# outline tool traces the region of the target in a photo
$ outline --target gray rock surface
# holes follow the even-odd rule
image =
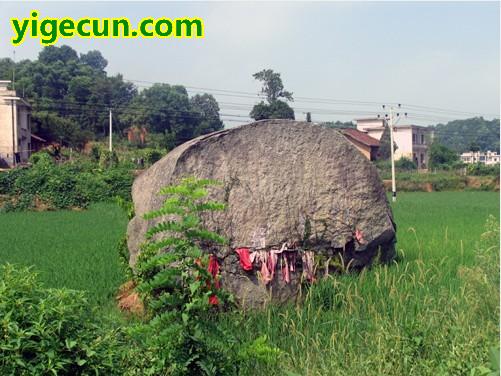
[[[128,228],[128,242],[131,266],[135,264],[139,248],[149,224],[141,217],[144,213],[159,208],[164,199],[157,192],[164,186],[177,183],[182,177],[191,176],[220,180],[224,186],[211,189],[210,198],[228,203],[228,210],[212,214],[204,219],[206,226],[229,239],[229,246],[218,251],[217,255],[222,265],[222,284],[248,305],[257,305],[267,301],[270,297],[283,301],[295,296],[300,285],[300,273],[293,273],[291,283],[285,284],[278,276],[268,287],[260,282],[255,272],[241,271],[234,249],[240,247],[267,248],[296,240],[306,249],[332,254],[340,254],[355,267],[369,264],[379,250],[382,260],[390,260],[394,255],[395,227],[382,183],[374,166],[338,131],[309,123],[286,120],[264,120],[202,136],[177,147],[139,176],[134,183],[132,192],[136,215],[130,222]],[[357,229],[363,234],[363,240],[357,241],[354,236]]]

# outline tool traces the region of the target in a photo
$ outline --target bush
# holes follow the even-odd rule
[[[55,164],[50,156],[45,153],[37,153],[32,156],[33,165],[28,168],[13,169],[0,175],[0,194],[5,194],[11,197],[3,207],[3,211],[25,210],[34,207],[36,198],[48,208],[59,209],[76,207],[84,208],[93,202],[113,201],[117,196],[126,200],[130,200],[133,177],[129,170],[122,168],[99,169],[95,163],[79,160],[74,163]]]
[[[449,168],[453,165],[459,161],[459,156],[456,152],[437,142],[435,142],[430,146],[429,157],[429,167],[436,169],[442,169]]]
[[[164,153],[163,152],[157,149],[153,149],[149,148],[148,149],[144,149],[143,153],[144,157],[144,160],[147,165],[152,165],[163,157]]]
[[[95,144],[91,147],[90,155],[94,162],[99,162],[101,155],[101,150],[99,146]]]
[[[111,169],[103,171],[100,176],[102,180],[109,188],[108,194],[101,197],[97,201],[107,201],[118,196],[126,200],[131,200],[131,190],[133,181],[133,177],[132,172],[126,169],[119,168],[115,169]]]
[[[25,173],[26,168],[18,168],[3,172],[0,172],[0,194],[9,195],[14,194],[14,186],[16,181],[18,177]]]
[[[114,330],[105,331],[98,323],[83,293],[66,289],[47,289],[42,287],[37,280],[37,275],[29,268],[18,269],[8,264],[0,267],[0,313],[2,332],[0,339],[0,374],[8,375],[29,374],[33,375],[52,374],[70,375],[93,374],[122,374],[118,366],[121,356],[117,334]]]
[[[480,163],[476,163],[478,164],[469,164],[467,167],[467,173],[468,175],[479,176],[485,176],[487,175],[500,177],[500,166],[499,164],[493,165],[487,165]]]
[[[115,151],[102,150],[100,154],[99,164],[101,168],[109,168],[116,167],[118,164],[118,157]]]
[[[411,160],[407,158],[403,157],[402,157],[395,162],[395,167],[400,170],[408,171],[411,170],[415,170],[417,169],[417,165]]]

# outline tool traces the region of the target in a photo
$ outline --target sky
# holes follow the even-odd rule
[[[294,93],[296,119],[304,119],[304,112],[310,111],[314,121],[344,121],[386,113],[380,106],[385,103],[403,103],[400,111],[409,113],[401,122],[425,125],[473,116],[500,117],[500,2],[190,2],[35,2],[1,2],[0,7],[0,57],[12,57],[14,49],[16,60],[36,58],[42,47],[37,39],[29,39],[17,48],[9,44],[13,33],[9,21],[10,17],[27,18],[33,8],[38,10],[41,17],[129,17],[133,24],[145,17],[201,17],[205,25],[205,39],[60,39],[56,45],[68,44],[80,53],[98,49],[109,62],[107,69],[109,74],[122,73],[125,79],[186,85],[192,96],[204,88],[218,99],[226,126],[232,126],[247,121],[247,116],[252,106],[259,101],[260,84],[251,75],[266,67],[280,73],[286,89]],[[217,90],[236,91],[250,94],[222,92]],[[135,82],[143,88],[147,83]]]

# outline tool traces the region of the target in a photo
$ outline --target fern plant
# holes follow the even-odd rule
[[[137,326],[133,334],[157,355],[155,368],[171,375],[212,374],[215,368],[219,374],[226,374],[223,369],[232,363],[225,360],[226,354],[215,349],[209,338],[214,329],[211,325],[212,305],[217,302],[220,307],[231,301],[229,295],[219,288],[218,282],[207,269],[209,256],[201,249],[224,245],[227,239],[204,228],[201,218],[201,213],[224,210],[224,204],[206,199],[208,187],[219,183],[211,180],[190,178],[185,178],[177,185],[168,186],[161,189],[160,194],[167,196],[161,208],[143,215],[145,219],[155,220],[156,224],[149,228],[138,261],[137,269],[138,289],[152,318],[147,324]]]
[[[139,290],[145,296],[148,306],[153,313],[162,313],[166,311],[175,311],[182,314],[189,314],[190,311],[207,309],[210,296],[220,294],[211,275],[207,270],[208,255],[200,248],[226,244],[226,239],[219,235],[204,228],[201,219],[201,213],[209,211],[219,211],[225,209],[225,205],[219,202],[206,200],[207,188],[218,183],[214,181],[205,179],[184,178],[179,185],[168,186],[161,189],[160,194],[167,196],[161,208],[143,215],[145,219],[161,219],[158,223],[149,228],[146,234],[146,239],[138,263]]]

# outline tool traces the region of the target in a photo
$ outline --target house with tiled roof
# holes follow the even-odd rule
[[[377,159],[378,150],[379,150],[380,141],[377,139],[368,135],[367,132],[363,132],[359,130],[352,128],[346,128],[341,130],[345,137],[369,160],[373,161]]]
[[[395,159],[397,160],[404,157],[414,161],[419,168],[427,168],[429,157],[429,148],[433,135],[431,129],[427,127],[415,125],[402,125],[398,124],[393,127],[394,131],[394,141],[397,147],[395,151]],[[380,140],[385,128],[385,120],[381,118],[365,118],[361,119],[356,119],[356,129],[361,132],[365,133],[371,137]]]

